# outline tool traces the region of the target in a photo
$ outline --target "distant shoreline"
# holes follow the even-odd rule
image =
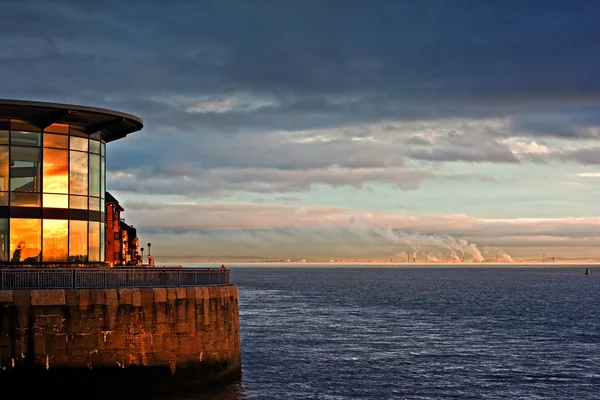
[[[315,261],[316,262],[308,261],[304,262],[300,261],[251,261],[229,260],[220,260],[215,260],[179,261],[166,263],[164,262],[157,262],[157,264],[179,264],[183,265],[194,264],[212,265],[219,266],[222,264],[228,265],[281,266],[381,266],[387,266],[391,267],[395,266],[408,267],[531,267],[548,267],[557,266],[567,267],[571,266],[575,267],[600,265],[600,261],[574,261],[548,262],[544,263],[540,262],[515,262],[511,263],[493,262],[488,262],[440,263],[433,262],[425,263],[409,263],[377,261],[335,261],[331,262]]]

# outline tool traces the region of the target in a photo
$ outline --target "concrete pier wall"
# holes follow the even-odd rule
[[[107,388],[113,384],[126,385],[131,388],[138,385],[210,382],[240,376],[241,362],[238,293],[236,286],[214,287],[117,289],[91,290],[0,290],[0,385],[44,379],[52,383],[60,382],[63,378],[72,383],[77,380],[88,388],[98,387]]]

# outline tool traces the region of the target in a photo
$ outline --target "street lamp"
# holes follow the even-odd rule
[[[144,261],[144,249],[143,247],[139,250],[141,250],[141,263],[143,267]]]
[[[148,251],[148,256],[152,255],[150,253],[151,243],[147,243]]]

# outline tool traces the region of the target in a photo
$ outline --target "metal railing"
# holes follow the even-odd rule
[[[112,269],[102,268],[97,269],[87,268],[83,269],[73,268],[28,268],[24,269],[0,269],[0,290],[21,289],[85,289],[108,288],[159,287],[217,286],[230,284],[230,270],[203,268],[116,268]]]

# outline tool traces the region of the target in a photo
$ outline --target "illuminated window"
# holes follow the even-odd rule
[[[43,153],[43,192],[48,193],[62,193],[67,194],[69,186],[69,152],[66,150],[61,150],[44,148]]]
[[[8,261],[9,239],[9,227],[7,218],[2,218],[0,221],[0,261]]]
[[[9,180],[9,146],[0,146],[0,206],[8,206],[8,200]]]
[[[70,137],[70,148],[73,150],[77,150],[87,152],[88,150],[88,139],[79,137],[71,136]]]
[[[11,163],[10,170],[10,190],[24,192],[40,192],[40,162],[41,154],[39,148],[27,147],[11,146],[10,153],[10,159]]]
[[[9,131],[7,130],[0,130],[0,144],[9,144]]]
[[[100,156],[95,154],[89,154],[89,195],[91,196],[100,197],[100,191],[101,187],[100,182],[100,170],[101,166],[100,161]]]
[[[75,151],[70,151],[70,187],[69,194],[88,195],[88,154],[86,153]]]
[[[43,194],[43,208],[69,208],[69,196],[67,195],[45,194]]]
[[[96,154],[100,154],[101,150],[100,142],[99,141],[91,140],[89,142],[89,152],[92,153]]]
[[[15,145],[32,146],[41,146],[41,133],[37,132],[10,131],[11,144]]]
[[[69,207],[73,209],[80,209],[87,210],[88,208],[88,197],[86,196],[69,196]]]
[[[95,211],[100,211],[100,199],[96,197],[89,197],[89,209]]]
[[[64,149],[68,149],[69,145],[69,137],[64,135],[58,134],[54,134],[44,133],[43,138],[43,146],[46,147],[59,148]]]
[[[89,224],[89,243],[88,247],[89,251],[89,261],[92,262],[96,261],[100,261],[100,222],[96,222],[90,221]]]
[[[69,221],[65,220],[51,220],[45,219],[43,222],[43,261],[54,262],[67,261],[68,257],[69,237],[68,233]]]
[[[36,262],[40,260],[41,246],[41,220],[33,219],[26,219],[12,218],[10,221],[10,261],[15,262]]]
[[[68,124],[54,123],[44,129],[44,133],[45,132],[59,133],[65,135],[69,133],[69,126]]]
[[[70,227],[69,244],[69,261],[76,262],[87,262],[88,258],[87,256],[88,244],[88,221],[82,221],[72,220],[68,222]]]

